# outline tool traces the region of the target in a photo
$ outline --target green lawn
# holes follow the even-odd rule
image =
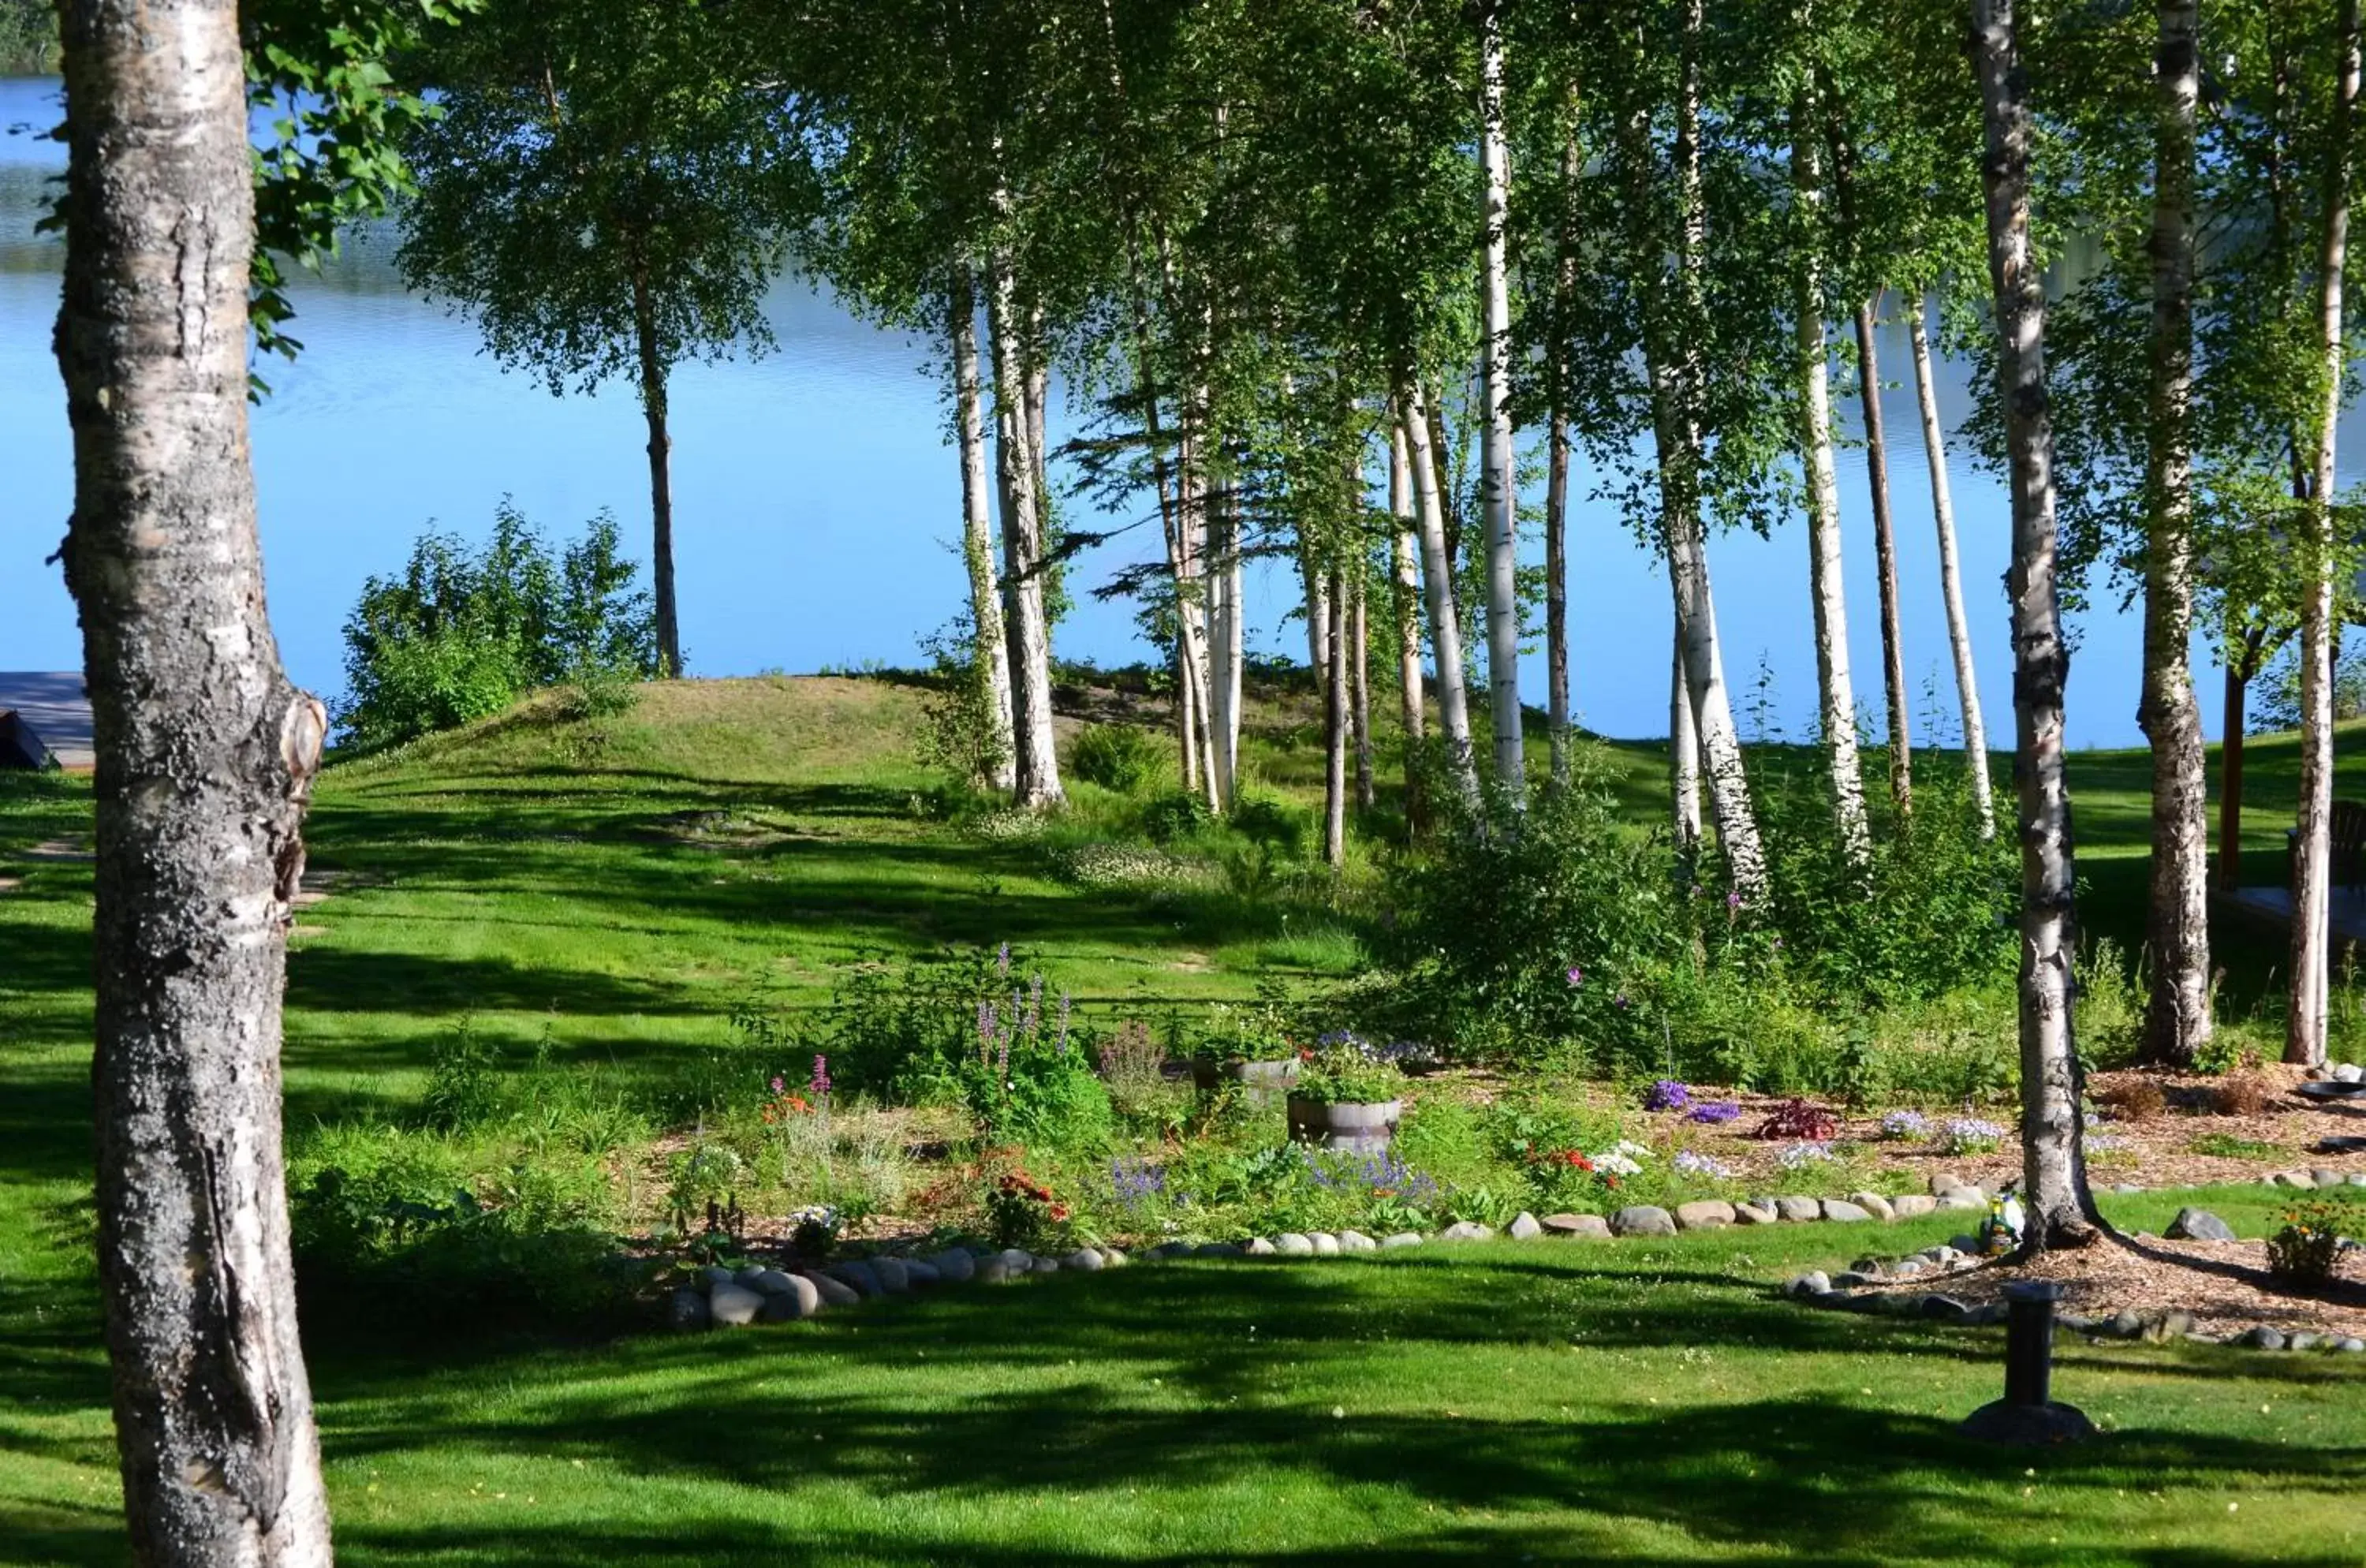
[[[1644,1247],[1509,1246],[1291,1269],[1199,1264],[1039,1281],[740,1335],[570,1346],[457,1337],[430,1347],[364,1342],[332,1318],[309,1325],[344,1560],[547,1564],[681,1559],[853,1563],[1412,1560],[2193,1564],[2366,1561],[2354,1500],[2366,1475],[2366,1409],[2358,1373],[2328,1360],[2116,1346],[2066,1356],[2061,1390],[2107,1423],[2107,1441],[2034,1462],[1963,1447],[1948,1427],[1998,1387],[1997,1337],[1797,1311],[1763,1290],[1791,1269],[1848,1262],[1865,1235],[1809,1226]],[[737,998],[820,1001],[838,967],[868,953],[1008,940],[1036,950],[1094,1006],[1191,1008],[1247,994],[1262,968],[1332,973],[1357,961],[1353,930],[1257,899],[1084,889],[1047,877],[1031,848],[953,833],[923,808],[930,779],[903,754],[919,698],[882,682],[748,682],[655,689],[631,716],[567,726],[539,709],[326,774],[310,827],[314,863],[349,877],[302,919],[290,965],[287,1060],[290,1125],[416,1103],[431,1043],[458,1027],[633,1077],[660,1079],[721,1041]],[[88,864],[20,858],[23,846],[87,833],[86,784],[0,781],[0,1563],[122,1562],[104,1371],[88,1258]],[[2081,755],[2073,772],[2095,912],[2142,888],[2142,754]],[[1301,715],[1279,714],[1251,751],[1265,787],[1301,797],[1320,765]],[[2291,798],[2289,742],[2255,744],[2249,841],[2270,857]],[[1640,820],[1658,817],[1660,748],[1615,745],[1606,764]],[[1944,1230],[1898,1226],[1901,1248]],[[2121,1214],[2157,1226],[2158,1199]]]

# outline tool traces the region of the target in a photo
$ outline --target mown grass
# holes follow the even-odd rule
[[[1843,1260],[1863,1237],[1818,1228],[1605,1250],[1505,1248],[1289,1271],[1200,1265],[1031,1284],[740,1337],[565,1345],[459,1336],[430,1348],[359,1342],[331,1314],[309,1325],[345,1560],[542,1564],[681,1558],[838,1562],[1434,1560],[2148,1562],[2360,1561],[2347,1503],[2366,1468],[2366,1402],[2334,1363],[2123,1346],[2070,1356],[2063,1393],[2111,1419],[2108,1441],[2037,1466],[1963,1447],[1947,1427],[1995,1388],[1994,1338],[1795,1312],[1760,1289],[1788,1268]],[[569,722],[547,705],[328,772],[311,821],[313,863],[349,878],[301,919],[290,962],[287,1054],[290,1126],[416,1111],[434,1043],[460,1028],[655,1083],[722,1042],[733,1001],[819,1004],[839,967],[868,953],[1007,941],[1037,950],[1095,1008],[1189,1008],[1248,994],[1261,970],[1339,975],[1362,961],[1355,923],[1225,892],[1077,886],[1053,877],[1032,846],[952,831],[905,749],[918,697],[891,682],[733,682],[653,689],[631,715]],[[89,830],[86,784],[18,777],[0,792],[0,1563],[122,1561],[89,1240],[89,865],[15,852]],[[2143,755],[2110,752],[2075,761],[2091,928],[2141,907]],[[2255,741],[2247,840],[2271,879],[2294,769],[2289,741]],[[1302,802],[1320,776],[1301,722],[1282,711],[1252,739],[1260,786]],[[1660,816],[1662,748],[1612,744],[1603,775],[1642,822]]]

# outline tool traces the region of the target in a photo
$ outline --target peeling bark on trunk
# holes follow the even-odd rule
[[[1940,419],[1924,319],[1925,297],[1919,288],[1915,293],[1910,345],[1921,425],[1930,477],[1943,593],[1966,759],[1981,838],[1994,837],[1994,805],[1986,733],[1978,696],[1967,620],[1965,609],[1944,434]]]
[[[1421,550],[1424,584],[1448,775],[1466,801],[1475,805],[1479,795],[1470,726],[1459,628],[1426,400],[1417,382],[1409,377],[1401,380],[1397,395],[1412,479]]]
[[[1878,361],[1876,301],[1860,302],[1854,313],[1859,358],[1861,408],[1866,439],[1868,483],[1876,547],[1891,795],[1900,817],[1910,814],[1912,792],[1910,716],[1903,661],[1902,633]]]
[[[1210,617],[1211,716],[1209,741],[1211,771],[1220,808],[1230,810],[1236,799],[1244,645],[1243,572],[1237,498],[1228,493],[1216,499],[1211,506],[1209,551],[1203,570],[1212,603]]]
[[[1670,759],[1672,791],[1671,833],[1682,863],[1689,869],[1702,836],[1698,739],[1685,671],[1684,651],[1680,634],[1673,642],[1670,723]]]
[[[1484,184],[1482,288],[1482,503],[1486,548],[1488,665],[1495,780],[1515,805],[1525,798],[1524,717],[1518,682],[1519,616],[1516,573],[1516,502],[1510,361],[1512,351],[1508,293],[1509,154],[1504,124],[1504,65],[1498,0],[1482,0],[1479,7],[1481,73],[1481,148]]]
[[[1808,490],[1810,582],[1822,740],[1830,765],[1833,799],[1844,852],[1860,870],[1870,863],[1871,845],[1863,791],[1848,643],[1838,497],[1833,457],[1821,280],[1812,234],[1807,241],[1797,282],[1795,327],[1801,416],[1801,460]],[[1823,201],[1812,107],[1804,94],[1794,108],[1793,182],[1797,197],[1813,223]]]
[[[1399,632],[1400,719],[1404,738],[1404,784],[1408,827],[1417,834],[1426,826],[1417,755],[1426,730],[1419,615],[1420,586],[1414,540],[1417,532],[1411,471],[1403,424],[1401,419],[1391,421],[1390,508],[1395,525],[1392,544],[1391,609]]]
[[[2336,150],[2327,162],[2324,222],[2319,256],[2319,346],[2323,404],[2318,415],[2306,534],[2299,543],[2305,581],[2300,602],[2300,660],[2302,681],[2301,772],[2286,1061],[2315,1066],[2326,1062],[2329,955],[2330,825],[2333,783],[2334,554],[2333,495],[2344,360],[2342,316],[2349,196],[2349,140],[2360,85],[2359,0],[2343,0],[2339,22],[2339,73],[2330,113],[2330,142]]]
[[[1002,523],[1004,614],[1012,685],[1015,803],[1028,808],[1054,805],[1065,799],[1058,773],[1053,720],[1048,631],[1042,577],[1044,544],[1028,388],[1031,373],[1023,345],[1017,341],[1016,289],[1006,263],[996,263],[988,280],[988,311],[996,398],[997,474]]]
[[[661,677],[679,678],[682,672],[673,563],[667,369],[659,347],[653,299],[646,269],[637,265],[632,280],[639,374],[639,392],[648,430],[647,448],[653,528],[652,581]]]
[[[96,732],[95,1097],[98,1266],[130,1557],[142,1565],[324,1567],[332,1558],[313,1408],[299,1339],[282,1149],[280,1054],[286,931],[304,858],[299,829],[326,731],[322,705],[287,681],[265,614],[247,423],[247,285],[254,221],[245,87],[235,8],[220,0],[76,0],[60,8],[70,141],[66,276],[55,342],[73,442],[76,491],[62,561],[79,611]]]
[[[2206,754],[2189,655],[2193,607],[2191,403],[2193,266],[2192,192],[2199,85],[2197,0],[2161,0],[2158,6],[2156,177],[2151,241],[2153,309],[2150,345],[2143,691],[2137,716],[2152,754],[2152,850],[2146,942],[2151,974],[2143,1043],[2147,1060],[2187,1067],[2212,1034],[2208,919]]]
[[[975,286],[967,266],[956,267],[949,297],[949,321],[955,388],[956,426],[963,476],[963,555],[970,584],[974,657],[985,675],[995,759],[988,782],[994,789],[1008,791],[1015,786],[1008,652],[994,563],[994,538],[975,322]]]
[[[2083,1246],[2100,1227],[2083,1167],[2082,1082],[2074,1033],[2074,863],[2064,751],[2064,699],[2068,666],[2059,606],[2051,417],[2045,376],[2043,278],[2031,249],[2028,170],[2033,127],[2011,0],[1973,0],[1973,54],[1982,98],[1985,132],[1983,179],[2006,448],[2010,467],[2013,552],[2008,581],[2015,655],[2016,774],[2022,860],[2019,1017],[2025,1249]]]

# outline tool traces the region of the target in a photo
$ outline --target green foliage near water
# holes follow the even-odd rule
[[[570,706],[588,716],[620,711],[630,703],[629,684],[656,673],[655,631],[648,594],[634,586],[638,568],[624,556],[617,525],[604,512],[558,552],[505,500],[486,543],[473,547],[454,535],[422,535],[399,576],[369,578],[344,629],[348,694],[336,716],[348,739],[370,746],[393,743],[502,712],[528,692],[562,683],[576,687]]]

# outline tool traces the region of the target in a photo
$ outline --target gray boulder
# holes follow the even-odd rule
[[[693,1331],[707,1328],[710,1324],[710,1309],[706,1294],[697,1290],[685,1287],[671,1292],[668,1299],[666,1317],[669,1326],[679,1331]]]
[[[1200,1245],[1196,1250],[1197,1257],[1212,1258],[1231,1258],[1244,1256],[1244,1249],[1240,1245],[1227,1242],[1211,1242]]]
[[[1127,1266],[1129,1260],[1127,1256],[1121,1248],[1105,1246],[1099,1248],[1105,1268],[1114,1269]]]
[[[782,1294],[794,1289],[794,1277],[778,1269],[766,1268],[742,1270],[741,1275],[735,1282],[767,1297]]]
[[[802,1276],[813,1285],[822,1303],[830,1306],[853,1306],[862,1300],[860,1292],[834,1276],[823,1271]]]
[[[1320,1257],[1337,1257],[1341,1250],[1338,1238],[1330,1233],[1310,1233],[1308,1238],[1313,1246],[1314,1255]]]
[[[1989,1205],[1987,1194],[1980,1189],[1973,1187],[1957,1187],[1942,1193],[1937,1200],[1938,1209],[1945,1211],[1986,1211]]]
[[[810,1280],[799,1276],[784,1275],[788,1289],[767,1294],[760,1316],[764,1323],[790,1321],[812,1315],[821,1310],[822,1303],[818,1290]]]
[[[907,1258],[902,1260],[909,1282],[915,1289],[937,1285],[942,1281],[943,1277],[940,1269],[932,1263],[925,1260]]]
[[[1310,1257],[1314,1255],[1315,1249],[1313,1243],[1308,1235],[1299,1233],[1283,1233],[1275,1238],[1275,1248],[1283,1257]]]
[[[1058,1259],[1042,1255],[1038,1255],[1033,1258],[1031,1269],[1033,1273],[1046,1274],[1059,1271],[1062,1266]]]
[[[1772,1202],[1741,1201],[1734,1205],[1735,1224],[1746,1225],[1773,1224],[1778,1222],[1781,1216]]]
[[[1081,1247],[1061,1258],[1064,1267],[1083,1271],[1099,1271],[1104,1266],[1104,1259],[1098,1251],[1090,1247]]]
[[[2352,1084],[2366,1081],[2366,1069],[2356,1064],[2344,1063],[2335,1065],[2331,1069],[2331,1076],[2334,1081]]]
[[[1379,1243],[1380,1249],[1393,1249],[1420,1246],[1424,1238],[1416,1232],[1399,1232],[1383,1238]]]
[[[1894,1217],[1900,1220],[1925,1216],[1934,1212],[1938,1206],[1935,1196],[1921,1194],[1904,1194],[1889,1200]]]
[[[1619,1236],[1643,1235],[1664,1236],[1678,1234],[1674,1218],[1666,1209],[1652,1205],[1634,1205],[1620,1210],[1610,1218],[1610,1229]]]
[[[1833,1289],[1831,1280],[1823,1270],[1809,1270],[1792,1279],[1786,1287],[1786,1293],[1793,1296],[1813,1297],[1830,1293]]]
[[[1777,1213],[1783,1221],[1797,1223],[1813,1222],[1822,1218],[1822,1206],[1820,1201],[1811,1197],[1795,1195],[1778,1196],[1774,1201]]]
[[[1831,1286],[1837,1290],[1853,1290],[1879,1283],[1881,1280],[1877,1274],[1859,1269],[1848,1269],[1831,1275]]]
[[[1873,1216],[1869,1211],[1857,1203],[1844,1200],[1825,1199],[1821,1202],[1822,1216],[1825,1220],[1845,1223],[1860,1223],[1871,1220]]]
[[[869,1266],[879,1280],[885,1292],[891,1294],[908,1294],[912,1287],[908,1270],[902,1260],[892,1257],[880,1257],[869,1260]]]
[[[1507,1234],[1512,1239],[1524,1241],[1538,1238],[1543,1233],[1543,1228],[1539,1221],[1530,1213],[1524,1211],[1515,1216],[1507,1228]]]
[[[2334,1346],[2334,1349],[2338,1352],[2350,1354],[2366,1353],[2366,1339],[2354,1337],[2349,1337],[2339,1339]]]
[[[1897,1218],[1892,1203],[1880,1194],[1866,1190],[1850,1193],[1846,1201],[1864,1210],[1871,1216],[1886,1223]]]
[[[1338,1238],[1341,1249],[1345,1253],[1356,1254],[1369,1253],[1377,1250],[1378,1243],[1372,1238],[1356,1231],[1349,1230],[1341,1232]]]
[[[2322,1342],[2323,1337],[2316,1333],[2309,1331],[2300,1331],[2288,1336],[2285,1348],[2294,1351],[2304,1351],[2315,1348]]]
[[[878,1272],[863,1260],[850,1260],[827,1267],[822,1272],[836,1278],[867,1298],[884,1297],[887,1292],[886,1285]]]
[[[737,1283],[737,1277],[733,1271],[713,1264],[701,1269],[697,1273],[701,1283],[709,1288],[718,1285]]]
[[[2308,1173],[2318,1190],[2330,1190],[2345,1184],[2345,1178],[2341,1172],[2330,1168],[2314,1168]]]
[[[2187,1239],[2214,1242],[2230,1242],[2237,1239],[2232,1229],[2223,1219],[2205,1210],[2189,1206],[2180,1210],[2166,1231],[2168,1239]]]
[[[2282,1333],[2266,1325],[2256,1325],[2238,1336],[2232,1342],[2241,1347],[2270,1350],[2281,1350],[2285,1348],[2286,1338]]]
[[[1256,1257],[1272,1257],[1278,1255],[1278,1249],[1273,1241],[1258,1235],[1245,1243],[1245,1251],[1247,1256]]]
[[[1674,1211],[1674,1217],[1681,1228],[1687,1230],[1719,1228],[1735,1224],[1736,1212],[1732,1204],[1718,1200],[1701,1200],[1680,1203]]]
[[[1471,1241],[1491,1239],[1496,1235],[1492,1227],[1470,1221],[1461,1221],[1449,1225],[1439,1233],[1439,1239],[1446,1241]]]
[[[1543,1228],[1553,1235],[1576,1239],[1608,1239],[1611,1234],[1607,1222],[1596,1214],[1560,1213],[1545,1217],[1540,1223]]]
[[[1948,1191],[1966,1185],[1960,1177],[1951,1172],[1940,1171],[1934,1173],[1929,1178],[1928,1190],[1935,1199]]]
[[[715,1325],[738,1326],[752,1324],[761,1311],[766,1298],[750,1289],[734,1283],[715,1285],[709,1295],[709,1308],[712,1320]]]

